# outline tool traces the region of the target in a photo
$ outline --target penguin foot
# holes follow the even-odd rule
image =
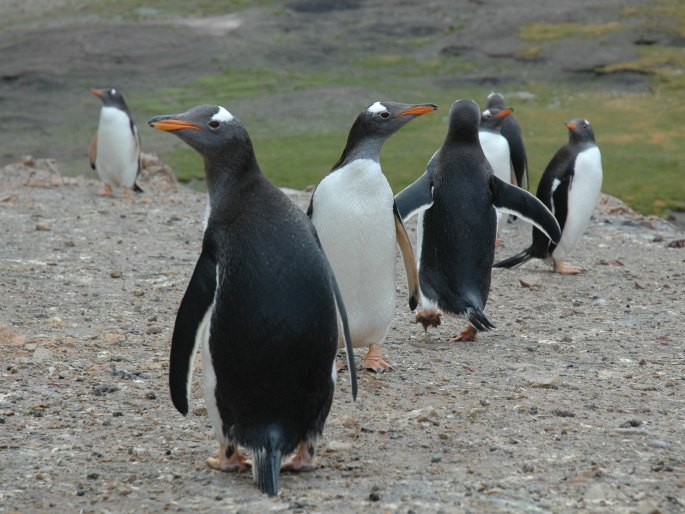
[[[504,242],[502,238],[498,237],[496,237],[495,243],[495,247],[500,247],[504,246]]]
[[[96,193],[97,196],[113,196],[113,190],[110,184],[104,182],[102,190]]]
[[[251,468],[251,462],[234,446],[230,446],[221,442],[218,457],[210,457],[205,461],[210,468],[221,471],[232,471],[245,470]]]
[[[345,359],[337,358],[336,361],[336,370],[339,372],[345,369],[346,369],[347,364]]]
[[[441,324],[441,316],[440,312],[434,309],[423,309],[418,311],[415,318],[415,323],[420,323],[423,325],[424,331],[427,331],[428,326],[437,327]]]
[[[122,193],[122,197],[127,199],[131,197],[132,195],[132,190],[126,187],[124,187]]]
[[[368,348],[368,353],[362,361],[360,365],[360,369],[367,369],[375,372],[376,373],[382,373],[388,370],[394,370],[393,366],[385,361],[381,353],[381,345],[377,344],[370,344]]]
[[[315,470],[314,454],[315,456],[315,448],[306,442],[300,442],[297,451],[287,456],[283,461],[281,465],[281,471],[290,471],[303,472]]]
[[[478,330],[472,325],[469,324],[467,328],[463,332],[456,336],[455,336],[449,340],[452,342],[467,341],[472,342],[477,340]]]
[[[560,259],[554,261],[554,271],[561,274],[579,274],[584,270],[580,267],[566,264]]]

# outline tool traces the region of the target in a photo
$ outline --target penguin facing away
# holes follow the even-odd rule
[[[475,340],[478,332],[495,328],[484,313],[489,292],[496,233],[495,208],[514,214],[539,227],[554,240],[559,240],[560,232],[557,222],[542,202],[529,193],[496,177],[480,146],[478,133],[480,114],[479,106],[471,100],[457,100],[451,105],[446,139],[430,160],[425,173],[415,182],[399,193],[395,199],[398,210],[405,221],[417,213],[417,251],[421,296],[421,308],[416,318],[424,327],[440,325],[440,310],[452,314],[465,316],[469,324],[466,330],[454,337],[452,341]]]
[[[434,104],[406,104],[391,102],[376,102],[360,113],[351,127],[345,148],[339,160],[318,185],[312,196],[308,211],[338,281],[347,310],[353,346],[358,347],[368,346],[368,352],[360,367],[380,373],[393,367],[382,357],[381,345],[395,314],[395,272],[396,244],[401,248],[408,282],[409,306],[413,311],[419,299],[417,269],[411,245],[401,218],[395,207],[392,190],[381,168],[380,151],[385,141],[407,123],[418,116],[438,109]]]
[[[511,161],[509,144],[506,138],[502,135],[501,130],[504,121],[514,110],[510,108],[506,108],[502,109],[496,107],[483,111],[480,119],[479,140],[484,153],[493,170],[495,176],[507,183],[515,183]],[[498,246],[502,244],[501,234],[502,222],[502,217],[499,209],[497,212],[497,232],[495,244]]]
[[[202,349],[204,393],[209,416],[219,443],[219,457],[206,460],[209,466],[222,470],[236,470],[251,464],[238,448],[239,444],[252,452],[253,479],[261,491],[276,496],[280,469],[311,469],[315,442],[321,434],[332,403],[337,370],[335,360],[338,347],[338,318],[344,330],[353,399],[358,390],[345,308],[332,271],[308,217],[261,173],[249,136],[242,123],[222,106],[202,105],[178,115],[156,116],[148,122],[152,127],[172,132],[202,155],[212,209],[203,238],[202,250],[178,312],[171,342],[169,382],[173,404],[183,415],[187,415],[194,355],[199,345]]]
[[[528,190],[529,188],[527,155],[521,132],[520,124],[514,115],[510,113],[502,122],[500,132],[506,139],[509,145],[511,162],[517,185],[522,188]],[[508,107],[504,98],[500,93],[492,92],[487,97],[486,109],[506,109]]]
[[[89,92],[102,100],[98,129],[90,143],[89,154],[91,168],[96,171],[103,184],[103,189],[96,194],[100,196],[112,196],[114,187],[123,187],[123,196],[128,196],[130,190],[137,192],[144,192],[137,184],[136,180],[141,170],[141,147],[139,134],[121,92],[114,88],[107,89],[90,89]]]
[[[581,272],[582,268],[564,263],[564,259],[582,234],[590,219],[600,194],[603,176],[600,151],[596,143],[593,129],[589,121],[580,117],[566,123],[569,134],[569,141],[557,151],[546,168],[539,183],[536,195],[553,213],[562,229],[561,239],[556,243],[534,227],[532,245],[520,253],[496,263],[495,267],[511,268],[522,264],[533,258],[540,258],[552,263],[556,272],[564,274],[576,274]]]

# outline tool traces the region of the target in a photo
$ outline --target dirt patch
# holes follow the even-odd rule
[[[158,512],[163,510],[206,512],[522,512],[677,513],[685,509],[684,327],[685,249],[667,246],[684,235],[662,220],[638,217],[617,200],[605,199],[570,260],[587,268],[579,277],[552,275],[541,262],[516,270],[495,270],[487,314],[498,327],[475,343],[455,344],[446,340],[463,328],[463,320],[448,319],[442,327],[424,334],[405,305],[402,276],[395,320],[388,335],[386,353],[398,370],[378,376],[362,372],[358,402],[350,402],[348,374],[341,374],[335,400],[320,446],[319,467],[311,473],[282,475],[280,497],[270,500],[257,493],[249,473],[215,473],[203,461],[216,449],[196,373],[188,418],[176,413],[167,394],[168,349],[175,314],[199,252],[205,196],[166,182],[143,181],[146,192],[129,200],[96,198],[99,183],[79,177],[59,186],[49,170],[38,171],[30,188],[25,166],[3,170],[0,186],[0,218],[5,239],[0,252],[0,345],[3,350],[0,407],[0,512]],[[530,239],[529,227],[518,221],[505,227],[500,258],[522,249]],[[308,202],[308,193],[290,192],[302,207]]]

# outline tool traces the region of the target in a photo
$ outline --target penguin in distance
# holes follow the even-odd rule
[[[202,348],[203,386],[208,413],[219,445],[219,457],[206,460],[210,467],[222,470],[242,469],[251,464],[254,482],[262,492],[276,496],[280,469],[303,470],[312,468],[316,441],[321,434],[332,402],[337,374],[335,358],[338,350],[339,319],[345,336],[353,399],[357,390],[352,348],[344,305],[333,274],[309,218],[285,194],[267,180],[258,165],[248,133],[241,122],[224,107],[203,104],[181,114],[154,117],[148,122],[152,127],[173,133],[202,155],[211,208],[200,255],[177,314],[171,343],[169,381],[172,403],[183,415],[187,415],[194,355],[198,347]],[[239,445],[251,451],[252,463],[239,451]]]
[[[394,316],[395,308],[395,274],[396,244],[401,249],[408,282],[409,306],[413,311],[419,299],[417,270],[412,248],[401,218],[394,204],[393,192],[380,166],[380,152],[384,142],[412,119],[438,108],[433,104],[408,104],[378,101],[360,113],[351,127],[343,153],[328,175],[321,180],[311,198],[308,213],[316,229],[337,278],[347,310],[353,347],[368,347],[368,352],[360,367],[380,373],[393,367],[384,360],[381,346]]]
[[[553,213],[562,229],[561,239],[556,243],[534,227],[533,232],[533,242],[531,246],[520,253],[496,263],[495,267],[511,268],[522,264],[533,258],[543,259],[551,263],[556,272],[564,274],[576,274],[581,272],[582,268],[564,263],[564,260],[581,235],[590,220],[600,194],[603,176],[600,150],[596,143],[593,129],[588,119],[576,118],[566,123],[570,140],[557,151],[544,171],[538,186],[536,195]]]
[[[559,226],[549,210],[533,195],[496,177],[479,143],[480,108],[472,100],[457,100],[451,105],[446,139],[430,160],[425,173],[415,182],[399,193],[395,199],[398,210],[405,221],[417,214],[417,257],[419,269],[421,304],[417,319],[424,327],[440,325],[440,310],[455,315],[464,315],[469,323],[465,331],[454,337],[452,341],[474,341],[478,332],[495,328],[484,312],[489,293],[492,263],[494,259],[496,228],[496,208],[518,216],[538,226],[554,240],[558,240],[560,236]]]
[[[510,108],[499,108],[495,107],[484,110],[481,115],[479,133],[479,140],[484,153],[493,170],[496,177],[505,182],[510,183],[514,183],[512,164],[509,144],[506,138],[502,135],[501,130],[504,121],[514,110]],[[502,224],[502,216],[499,210],[497,212],[497,234],[495,244],[498,246],[502,244],[501,234]]]
[[[96,194],[100,196],[112,196],[114,187],[123,187],[123,196],[128,196],[130,190],[137,192],[144,191],[137,185],[136,180],[141,170],[141,151],[140,136],[121,92],[114,87],[104,89],[90,89],[89,92],[102,100],[98,129],[90,144],[89,155],[91,168],[96,171],[103,184],[103,189]]]
[[[520,125],[515,115],[511,114],[503,118],[500,130],[502,135],[508,142],[512,167],[515,175],[517,185],[522,188],[528,190],[529,188],[527,155],[521,131]],[[496,92],[492,92],[487,96],[486,110],[491,110],[496,109],[503,110],[508,108],[504,96]]]

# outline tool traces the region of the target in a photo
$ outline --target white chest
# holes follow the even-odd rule
[[[129,119],[126,113],[114,107],[102,107],[97,136],[97,147],[96,168],[101,179],[118,186],[132,187],[138,170],[138,155],[139,149],[137,141],[132,132]]]
[[[507,183],[511,183],[511,166],[509,145],[506,139],[501,134],[487,130],[480,130],[479,135],[480,143],[484,153],[492,168],[496,176]]]

